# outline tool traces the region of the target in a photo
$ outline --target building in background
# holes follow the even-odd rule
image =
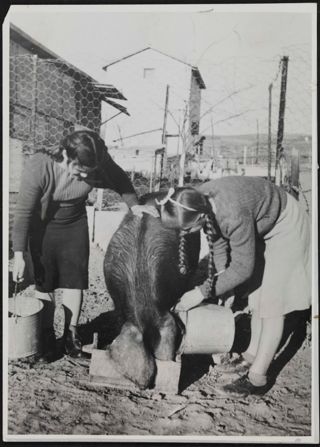
[[[192,140],[199,135],[201,100],[201,90],[206,88],[198,68],[190,64],[152,48],[148,47],[141,50],[110,62],[103,67],[107,74],[108,82],[117,83],[124,91],[127,99],[130,116],[121,115],[115,120],[106,121],[105,130],[105,137],[107,145],[115,148],[112,152],[117,159],[116,148],[129,148],[143,152],[143,147],[156,149],[164,146],[169,156],[181,152],[185,139]],[[114,113],[107,108],[103,111],[106,119]]]

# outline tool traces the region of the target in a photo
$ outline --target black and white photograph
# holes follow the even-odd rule
[[[12,442],[228,443],[319,443],[318,297],[317,64],[317,3],[236,4],[34,5],[11,5],[3,21],[3,337],[3,441]]]

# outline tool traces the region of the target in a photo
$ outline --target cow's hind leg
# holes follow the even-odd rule
[[[153,385],[156,369],[155,361],[153,356],[146,348],[144,343],[142,334],[136,326],[127,322],[123,326],[121,332],[108,348],[108,349],[118,371],[125,377],[132,381],[141,389],[147,388]]]
[[[179,347],[181,341],[182,335],[182,329],[177,323],[176,319],[172,314],[168,312],[161,320],[159,328],[159,332],[160,336],[157,344],[154,348],[154,355],[156,359],[163,360],[175,360],[176,353]]]

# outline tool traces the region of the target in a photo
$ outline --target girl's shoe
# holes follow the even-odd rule
[[[76,358],[84,357],[83,356],[82,347],[82,343],[78,335],[77,331],[75,331],[68,329],[65,334],[64,337],[64,352],[71,357]]]
[[[245,353],[244,353],[233,363],[234,367],[234,371],[239,374],[248,372],[248,371],[252,364],[254,360],[254,357]]]
[[[233,383],[226,385],[223,387],[224,391],[225,391],[231,394],[246,395],[262,395],[266,393],[270,387],[266,384],[262,386],[256,386],[251,383],[249,379],[248,374],[246,374],[241,377],[233,382]]]
[[[248,361],[244,358],[241,356],[237,359],[232,361],[232,360],[228,363],[220,364],[222,365],[217,365],[217,369],[220,369],[225,374],[231,375],[238,374],[242,374],[247,373],[252,363]]]
[[[57,359],[57,350],[55,332],[53,327],[51,328],[45,329],[43,335],[43,346],[42,353],[39,358],[38,361],[42,363],[50,363]]]

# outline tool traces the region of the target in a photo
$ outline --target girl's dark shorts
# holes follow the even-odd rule
[[[32,231],[30,237],[30,250],[33,262],[34,274],[34,278],[37,290],[41,292],[51,292],[58,288],[75,289],[88,289],[88,283],[89,238],[88,231],[87,215],[84,215],[74,221],[68,222],[61,222],[53,220],[45,224],[37,225],[36,231]]]

